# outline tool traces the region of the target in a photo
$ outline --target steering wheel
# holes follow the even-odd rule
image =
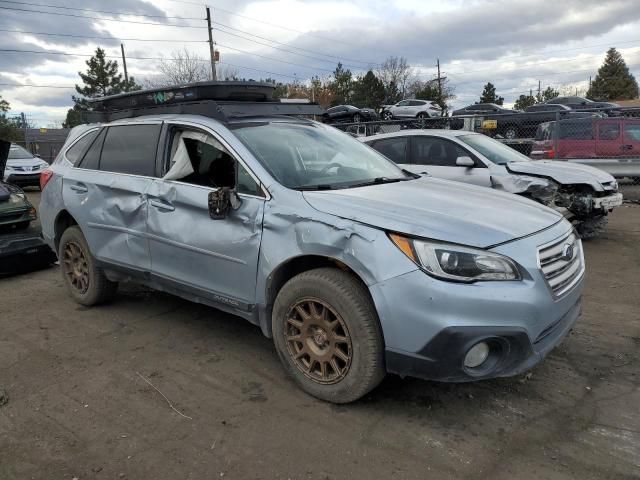
[[[323,175],[327,173],[331,168],[336,167],[340,167],[343,165],[341,164],[336,162],[332,162],[322,169],[319,173],[319,175]]]

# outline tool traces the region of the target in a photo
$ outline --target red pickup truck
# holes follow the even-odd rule
[[[635,157],[640,157],[640,118],[610,117],[606,118],[588,118],[570,119],[543,123],[538,126],[534,140],[530,157],[536,159],[573,159]]]

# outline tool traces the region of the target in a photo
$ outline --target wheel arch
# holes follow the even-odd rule
[[[54,241],[56,252],[58,251],[59,247],[59,243],[63,233],[68,228],[75,225],[78,225],[78,223],[72,215],[65,208],[64,210],[60,211],[56,217],[54,224]]]
[[[295,276],[306,271],[318,268],[327,267],[340,269],[353,275],[355,279],[361,283],[372,301],[367,284],[356,270],[342,260],[329,256],[310,254],[306,254],[287,259],[277,266],[269,275],[266,281],[264,296],[264,302],[260,309],[260,326],[265,336],[272,338],[272,333],[271,318],[274,302],[280,290],[284,285],[288,281]]]

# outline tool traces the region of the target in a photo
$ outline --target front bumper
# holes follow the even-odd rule
[[[40,173],[31,173],[29,174],[10,174],[7,178],[6,182],[19,186],[40,186]]]
[[[622,193],[616,193],[604,197],[600,197],[594,198],[593,203],[594,209],[610,210],[618,206],[622,205],[623,201],[623,197]]]
[[[566,292],[559,297],[554,296],[538,264],[538,247],[567,236],[567,222],[563,221],[543,232],[491,249],[517,261],[523,277],[521,281],[495,282],[479,282],[471,284],[453,283],[434,279],[419,269],[370,286],[370,291],[379,315],[385,342],[387,371],[401,375],[435,380],[459,382],[514,375],[527,370],[540,361],[564,338],[579,317],[584,275]],[[490,362],[476,369],[465,369],[464,358],[470,347],[486,339],[491,346]]]

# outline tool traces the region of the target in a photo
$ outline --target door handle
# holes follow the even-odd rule
[[[158,200],[154,199],[152,199],[151,201],[150,199],[150,204],[154,207],[160,210],[169,211],[173,211],[176,209],[175,208],[172,204]]]
[[[71,190],[77,193],[86,193],[88,192],[88,188],[85,185],[81,184],[71,184],[70,187]]]
[[[633,145],[629,144],[624,144],[626,145],[621,145],[620,149],[621,148],[623,150],[631,150],[633,149]]]

